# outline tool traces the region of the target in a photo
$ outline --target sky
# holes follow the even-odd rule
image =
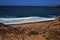
[[[10,5],[15,6],[13,5],[22,6],[53,6],[60,5],[60,0],[0,0],[0,5]]]

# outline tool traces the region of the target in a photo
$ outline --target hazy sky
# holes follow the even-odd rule
[[[60,0],[0,0],[0,5],[18,5],[31,6],[51,6],[60,5]]]

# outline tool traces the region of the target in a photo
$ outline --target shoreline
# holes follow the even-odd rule
[[[43,21],[31,22],[23,23],[11,24],[6,24],[2,23],[0,24],[9,25],[21,25],[30,24],[41,23],[50,22],[55,20],[56,19],[52,20],[49,20]]]
[[[23,18],[11,18],[7,19],[9,18],[1,19],[1,21],[0,22],[7,25],[12,24],[24,24],[35,23],[39,22],[43,22],[47,21],[45,22],[56,19],[54,18],[50,18],[38,17],[27,17]]]
[[[49,21],[44,21],[32,22],[27,23],[15,24],[6,24],[9,25],[21,25],[30,24],[41,23],[50,22],[55,20],[47,20]]]
[[[46,38],[50,38],[51,37],[51,39],[55,40],[55,39],[58,39],[60,37],[60,34],[59,33],[60,33],[60,31],[59,31],[60,29],[59,28],[60,28],[60,17],[55,19],[56,20],[42,21],[42,22],[24,23],[24,24],[10,24],[10,25],[7,25],[0,23],[0,39],[3,40],[2,38],[4,37],[4,40],[18,40],[18,39],[21,40],[22,39],[23,40],[24,37],[24,40],[48,40]],[[51,36],[52,35],[52,36]],[[53,37],[53,38],[52,38]]]

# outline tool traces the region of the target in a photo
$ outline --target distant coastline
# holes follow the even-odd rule
[[[60,8],[60,5],[59,5],[57,6],[56,7],[56,8]]]

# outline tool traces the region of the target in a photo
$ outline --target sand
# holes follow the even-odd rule
[[[15,24],[7,25],[0,23],[0,40],[60,40],[60,17],[59,17],[54,20],[41,22],[28,23],[20,24]]]

